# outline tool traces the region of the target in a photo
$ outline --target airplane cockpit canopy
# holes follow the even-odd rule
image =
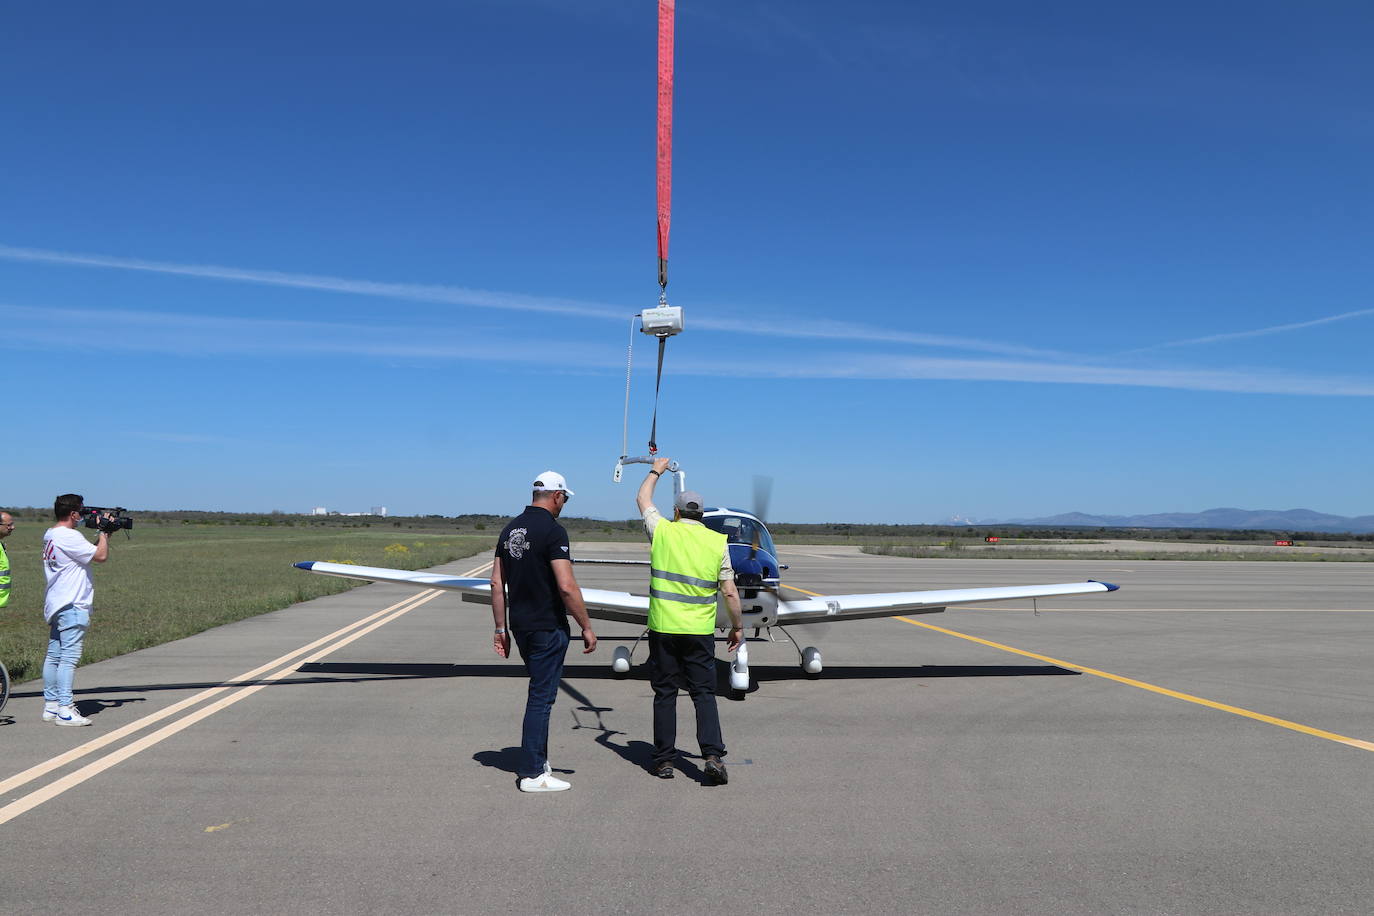
[[[765,526],[753,519],[745,516],[724,514],[725,515],[708,515],[702,519],[703,524],[715,531],[726,535],[728,543],[752,546],[757,536],[760,548],[776,558],[777,554],[770,534]]]

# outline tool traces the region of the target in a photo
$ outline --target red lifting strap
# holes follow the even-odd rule
[[[673,79],[674,27],[675,0],[659,0],[657,142],[657,232],[659,284],[666,291],[671,203],[672,113]]]

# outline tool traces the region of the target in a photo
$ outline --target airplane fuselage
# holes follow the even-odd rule
[[[739,595],[745,630],[772,626],[777,620],[780,569],[771,535],[763,522],[751,513],[739,509],[716,508],[705,510],[703,524],[727,537],[727,547],[735,574],[735,583]],[[731,626],[723,597],[717,601],[717,626],[726,630]]]

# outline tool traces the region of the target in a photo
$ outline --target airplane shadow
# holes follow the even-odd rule
[[[212,681],[85,687],[73,691],[78,696],[142,693],[158,691],[259,686],[284,687],[336,683],[470,677],[497,678],[527,678],[523,665],[506,663],[480,664],[454,664],[383,662],[372,663],[320,662],[300,665],[296,673],[316,676],[283,678],[279,680]],[[964,677],[1078,676],[1081,672],[1050,665],[1021,665],[953,666],[931,665],[895,666],[827,666],[819,676],[803,674],[797,665],[754,665],[750,665],[752,691],[758,683],[791,680],[882,679]],[[624,676],[616,674],[603,664],[570,665],[564,669],[564,681],[648,680],[647,668],[641,663]],[[77,705],[84,716],[131,700],[82,700]],[[717,686],[719,695],[729,695],[729,662],[717,658]],[[11,692],[10,699],[42,697],[42,690]]]

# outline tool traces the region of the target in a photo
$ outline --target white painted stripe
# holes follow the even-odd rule
[[[117,730],[33,767],[0,783],[0,796],[68,763],[231,688],[234,684],[256,679],[265,672],[297,656],[323,645],[328,646],[263,678],[262,682],[244,688],[116,751],[9,804],[0,809],[0,825],[56,796],[174,734],[294,672],[302,665],[314,662],[442,594],[441,590],[428,590],[366,617],[262,666],[233,679],[224,685],[206,690]],[[464,574],[471,577],[490,565],[489,561]],[[345,637],[330,645],[326,645],[341,635]]]
[[[273,682],[297,671],[300,665],[312,663],[382,626],[440,595],[440,590],[425,593],[417,600],[355,632],[332,645],[283,668],[251,686],[245,687],[154,732],[128,744],[37,790],[0,809],[0,825],[63,793],[144,750],[268,686]]]
[[[307,652],[370,622],[418,598],[413,596],[366,617],[255,669],[230,679],[220,686],[209,688],[45,761],[0,782],[0,796],[5,794],[43,775],[124,738],[239,684],[256,678],[301,654]]]

